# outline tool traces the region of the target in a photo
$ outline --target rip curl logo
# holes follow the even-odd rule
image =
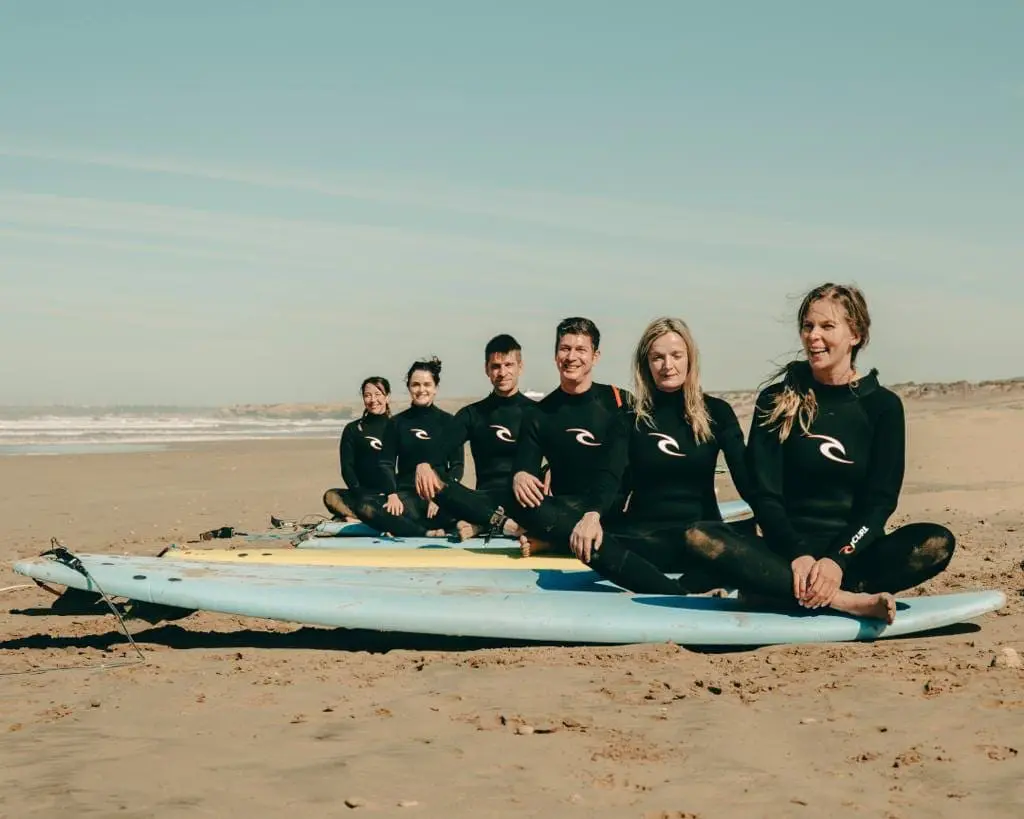
[[[497,439],[505,442],[514,443],[515,439],[509,429],[502,425],[490,425],[491,428],[495,430],[495,435]]]
[[[430,440],[430,437],[426,430],[419,428],[410,428],[410,430],[417,439],[424,440]]]
[[[565,432],[576,433],[575,438],[578,443],[587,446],[601,446],[600,442],[596,441],[594,434],[590,431],[583,428],[567,428]]]
[[[808,434],[808,438],[820,440],[824,442],[819,447],[819,452],[826,458],[835,462],[845,464],[853,464],[854,462],[845,458],[846,454],[844,445],[838,440],[830,436],[819,434]]]
[[[375,450],[382,450],[382,442],[379,438],[372,436],[365,436],[365,439],[368,443],[371,448]]]
[[[678,441],[671,436],[663,433],[650,432],[648,435],[658,439],[657,447],[662,452],[668,455],[676,457],[685,457],[685,454],[679,451],[679,446]]]
[[[870,529],[866,526],[862,526],[858,531],[851,539],[850,543],[844,546],[840,550],[840,554],[849,555],[854,553],[857,544]]]

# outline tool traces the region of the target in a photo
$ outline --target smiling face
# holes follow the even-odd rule
[[[407,384],[413,406],[426,407],[432,405],[437,392],[437,386],[432,373],[426,370],[414,370],[410,375]]]
[[[489,356],[485,365],[485,372],[492,385],[495,394],[502,397],[508,397],[515,394],[518,390],[518,382],[523,370],[523,366],[519,351],[514,351],[509,353],[494,353]]]
[[[801,321],[801,339],[814,379],[824,384],[840,384],[849,382],[854,374],[852,359],[853,350],[861,342],[861,337],[852,328],[846,311],[842,305],[833,299],[824,298],[811,302]]]
[[[590,336],[583,334],[565,334],[559,338],[556,350],[555,361],[559,374],[562,389],[571,393],[582,393],[592,385],[591,371],[600,357],[600,351],[594,349],[593,342]]]
[[[389,397],[377,384],[369,383],[363,387],[362,397],[365,409],[368,414],[375,415],[382,415],[387,413]]]
[[[647,353],[647,361],[654,384],[657,389],[664,392],[673,392],[683,389],[689,368],[689,352],[685,341],[677,332],[667,332],[655,339]]]

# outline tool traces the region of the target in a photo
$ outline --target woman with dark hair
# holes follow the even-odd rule
[[[382,497],[395,492],[394,472],[382,469],[380,464],[385,442],[391,440],[390,383],[385,377],[372,376],[362,380],[361,389],[364,410],[359,420],[345,424],[339,444],[340,469],[346,488],[331,488],[324,494],[323,502],[336,520],[355,521],[359,518],[354,511],[363,497]]]
[[[413,362],[407,373],[407,386],[411,400],[410,407],[394,417],[389,439],[385,440],[379,463],[381,469],[395,476],[395,489],[384,498],[366,498],[354,509],[359,518],[369,526],[395,536],[443,535],[456,521],[441,513],[436,503],[422,499],[415,490],[416,467],[426,462],[440,473],[446,474],[454,481],[461,481],[464,469],[463,445],[444,451],[444,442],[454,417],[434,404],[440,381],[441,361],[435,358]]]
[[[763,537],[741,535],[718,521],[701,522],[689,527],[683,539],[687,551],[719,585],[731,585],[752,596],[792,602],[809,609],[826,608],[892,623],[896,615],[894,593],[923,583],[945,569],[954,554],[955,538],[947,528],[933,523],[911,523],[886,534],[885,525],[897,506],[905,469],[905,418],[901,399],[880,384],[875,369],[863,374],[854,367],[858,353],[869,343],[870,317],[864,296],[855,286],[826,283],[808,291],[799,308],[797,322],[805,357],[782,368],[757,399],[746,451],[754,489],[753,506]]]

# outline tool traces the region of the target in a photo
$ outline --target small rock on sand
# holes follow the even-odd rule
[[[519,725],[516,729],[516,733],[520,735],[532,735],[535,731],[534,727],[529,725]]]
[[[1004,647],[993,657],[990,666],[1018,669],[1022,669],[1022,661],[1016,650],[1010,647]]]
[[[344,802],[345,805],[350,808],[356,808],[364,806],[366,804],[365,800],[359,797],[351,797],[345,799]]]
[[[418,801],[414,800],[402,800],[397,803],[398,807],[402,808],[406,808],[415,807],[419,805]]]

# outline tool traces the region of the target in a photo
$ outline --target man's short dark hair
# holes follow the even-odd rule
[[[600,340],[600,332],[594,322],[587,318],[583,317],[568,317],[559,322],[556,331],[556,351],[563,336],[568,335],[586,335],[591,339],[593,347],[596,352],[599,348]]]
[[[521,354],[521,347],[518,341],[512,336],[508,334],[499,334],[491,339],[487,344],[485,348],[485,362],[489,360],[492,355],[497,354],[507,355],[517,351]]]

